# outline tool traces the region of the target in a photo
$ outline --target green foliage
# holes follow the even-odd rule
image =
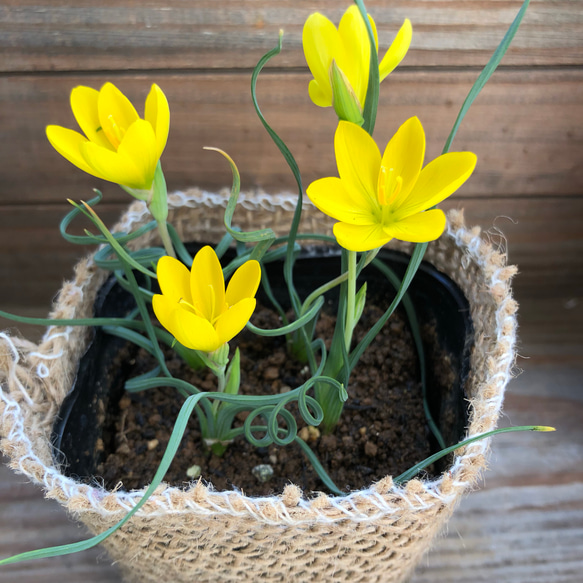
[[[86,541],[22,554],[0,561],[0,565],[30,559],[63,555],[94,547],[126,523],[145,503],[162,481],[177,451],[191,414],[196,413],[205,444],[220,456],[234,439],[242,437],[257,447],[299,445],[327,488],[336,494],[342,495],[308,445],[298,437],[296,419],[289,408],[296,409],[305,424],[333,432],[348,396],[346,389],[353,369],[398,306],[402,302],[413,331],[421,368],[425,412],[430,427],[443,450],[395,478],[395,482],[404,483],[436,460],[466,445],[502,432],[546,429],[533,426],[499,429],[447,447],[429,410],[427,402],[424,355],[415,311],[407,296],[407,291],[423,258],[428,243],[416,244],[402,280],[375,258],[378,248],[359,254],[343,249],[340,273],[301,299],[294,283],[294,265],[305,241],[331,243],[336,239],[317,233],[299,233],[304,193],[298,164],[287,146],[262,114],[257,97],[257,84],[260,71],[282,51],[282,32],[277,45],[260,59],[251,76],[251,97],[257,115],[291,170],[298,188],[297,204],[288,234],[278,238],[271,228],[243,232],[236,224],[236,212],[240,191],[240,176],[235,162],[223,151],[213,148],[227,158],[232,174],[232,186],[224,217],[225,235],[216,246],[216,255],[221,258],[234,244],[237,256],[222,265],[224,277],[228,277],[249,260],[258,260],[262,266],[262,288],[283,321],[279,328],[266,330],[249,323],[246,327],[255,334],[268,337],[285,337],[294,354],[301,355],[309,364],[311,377],[299,387],[282,394],[262,396],[245,395],[241,387],[240,356],[238,348],[230,359],[228,343],[209,353],[183,346],[167,331],[152,322],[150,310],[157,283],[156,265],[161,257],[174,254],[189,267],[194,261],[172,225],[167,222],[168,209],[165,178],[158,162],[148,206],[155,219],[131,233],[111,233],[94,210],[102,198],[101,193],[87,203],[71,203],[74,207],[61,222],[60,232],[67,241],[76,245],[101,245],[94,257],[97,266],[114,274],[120,286],[131,293],[135,301],[135,308],[124,318],[45,319],[18,317],[0,311],[0,315],[18,322],[45,325],[101,326],[105,332],[133,343],[153,356],[156,363],[152,370],[126,382],[128,392],[146,391],[155,387],[174,387],[184,400],[163,458],[151,484],[134,508],[112,528]],[[362,0],[354,0],[366,25],[371,47],[368,89],[362,115],[338,68],[333,70],[336,107],[372,135],[379,101],[379,65],[373,31]],[[366,303],[367,284],[356,290],[357,280],[369,266],[379,269],[396,292],[391,304],[360,341],[353,347],[352,336]],[[464,101],[444,148],[447,152],[467,111],[499,63],[518,28],[529,2],[525,0],[516,18]],[[161,343],[172,348],[194,369],[206,367],[217,377],[216,391],[203,391],[182,379],[174,378],[168,368]],[[329,292],[336,288],[340,291],[335,330],[329,352],[323,339],[314,337],[317,320]],[[288,315],[272,291],[264,266],[283,259],[282,271],[293,316]],[[128,243],[158,227],[164,246],[131,251]],[[83,214],[99,232],[86,231],[82,236],[69,234],[71,223]],[[243,426],[234,426],[235,417],[242,412],[247,412]],[[195,313],[198,306],[188,304],[184,311]],[[177,302],[187,304],[184,294]]]

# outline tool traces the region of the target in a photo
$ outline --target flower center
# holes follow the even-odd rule
[[[397,175],[396,171],[392,168],[387,168],[381,165],[378,182],[378,201],[381,206],[387,206],[393,203],[401,191],[403,181],[402,177]]]
[[[198,309],[192,304],[188,302],[182,298],[180,298],[178,302],[181,306],[184,306],[189,309],[196,315],[204,317]]]
[[[120,126],[116,123],[114,116],[110,114],[107,118],[105,123],[102,127],[97,130],[102,129],[106,135],[107,138],[116,151],[124,137],[127,129]]]
[[[209,314],[208,318],[213,326],[218,316],[215,311],[216,305],[216,296],[213,284],[212,286],[210,283],[207,287],[209,292],[207,304],[207,309],[209,309]]]
[[[216,294],[213,285],[210,284],[207,286],[208,294],[204,302],[199,302],[192,304],[181,298],[178,303],[190,310],[196,315],[209,321],[213,326],[224,310],[220,311],[216,311]]]

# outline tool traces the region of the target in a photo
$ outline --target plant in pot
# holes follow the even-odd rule
[[[46,134],[56,150],[84,171],[118,184],[137,200],[111,231],[94,210],[102,196],[78,205],[62,220],[61,233],[72,244],[99,244],[99,249],[77,266],[74,280],[64,286],[49,320],[10,318],[50,325],[40,345],[4,336],[1,442],[14,468],[40,483],[96,534],[89,540],[3,559],[0,564],[76,552],[103,542],[128,581],[250,580],[285,581],[301,575],[312,580],[402,581],[485,465],[488,437],[499,431],[546,430],[535,426],[495,430],[513,359],[516,307],[508,285],[516,270],[455,213],[447,219],[436,206],[469,179],[477,159],[473,153],[448,151],[463,116],[504,53],[522,18],[527,2],[467,98],[441,155],[424,166],[425,134],[418,118],[406,119],[382,153],[373,138],[380,83],[403,59],[412,37],[408,20],[379,64],[374,23],[359,0],[344,14],[338,29],[319,13],[309,17],[303,30],[304,51],[313,76],[308,93],[317,106],[332,106],[340,119],[333,139],[339,177],[322,177],[303,189],[299,169],[290,151],[264,118],[256,101],[256,80],[263,66],[281,51],[281,42],[260,61],[252,76],[252,98],[260,119],[289,164],[298,184],[297,198],[245,195],[245,215],[239,216],[239,172],[225,152],[233,177],[231,193],[222,197],[194,191],[168,195],[160,161],[169,131],[169,106],[163,91],[154,84],[146,101],[144,119],[114,85],[72,90],[71,106],[84,135],[52,125]],[[83,214],[94,226],[82,236],[69,234],[69,225]]]

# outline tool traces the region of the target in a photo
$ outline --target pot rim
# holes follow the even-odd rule
[[[49,327],[39,346],[0,333],[0,339],[8,348],[0,368],[10,390],[0,390],[2,449],[10,456],[12,467],[45,487],[48,497],[55,498],[75,513],[93,512],[119,519],[141,499],[144,490],[111,492],[98,485],[81,484],[61,474],[51,458],[49,432],[59,404],[67,392],[74,371],[61,371],[58,358],[69,351],[70,361],[78,362],[83,350],[83,330],[71,327]],[[279,496],[249,497],[237,490],[219,492],[199,481],[186,490],[162,484],[136,516],[190,513],[203,516],[224,515],[245,517],[271,524],[307,524],[317,522],[331,523],[340,521],[373,522],[385,517],[393,519],[406,513],[439,512],[444,506],[453,507],[458,498],[474,484],[485,465],[490,439],[485,439],[469,445],[456,455],[448,471],[433,480],[414,479],[397,486],[389,475],[367,488],[341,496],[322,494],[307,500],[299,487],[289,484]],[[494,430],[501,408],[505,388],[512,375],[516,334],[516,303],[512,298],[510,281],[517,269],[506,264],[506,257],[482,237],[479,227],[466,229],[462,211],[449,211],[446,233],[429,247],[426,259],[438,268],[451,259],[456,267],[444,270],[460,287],[468,299],[474,322],[483,320],[485,326],[475,325],[470,384],[470,419],[467,437]],[[88,302],[105,279],[90,257],[77,265],[75,281],[64,284],[52,317],[84,316],[79,302]],[[169,195],[170,221],[179,218],[178,230],[192,228],[183,215],[202,210],[201,223],[211,231],[216,227],[208,209],[219,210],[227,206],[229,192],[213,193],[192,189]],[[270,196],[262,192],[240,194],[240,204],[244,213],[254,217],[258,214],[278,215],[294,212],[297,196],[286,193]],[[136,200],[113,230],[127,230],[150,220],[145,204]],[[320,223],[329,231],[332,224],[304,198],[304,209],[311,224]],[[395,248],[407,251],[412,245],[398,243]],[[155,233],[146,234],[146,244],[152,243]],[[58,373],[63,377],[60,382],[52,383]],[[46,407],[37,406],[47,400]]]

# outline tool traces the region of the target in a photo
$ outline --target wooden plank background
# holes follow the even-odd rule
[[[337,22],[349,2],[326,0],[103,0],[2,0],[0,13],[0,309],[43,316],[58,288],[83,250],[63,243],[57,232],[58,220],[69,210],[65,198],[88,199],[96,186],[105,192],[100,214],[111,225],[129,200],[118,187],[83,174],[54,152],[45,138],[44,127],[50,123],[76,127],[68,103],[69,90],[80,83],[98,88],[111,79],[140,107],[152,82],[158,83],[169,97],[172,119],[169,141],[162,160],[170,190],[199,186],[212,192],[229,185],[229,171],[221,157],[201,150],[205,144],[223,148],[235,159],[241,171],[244,189],[261,189],[267,192],[293,191],[294,182],[286,166],[254,114],[249,93],[250,72],[259,57],[276,44],[278,29],[284,28],[284,52],[270,64],[258,83],[262,110],[296,157],[306,183],[335,172],[332,141],[336,121],[333,112],[315,107],[307,97],[308,73],[301,47],[301,28],[307,16],[316,9]],[[453,147],[475,151],[480,162],[474,176],[444,207],[465,207],[468,223],[479,224],[521,269],[514,286],[520,306],[521,354],[533,359],[510,407],[515,423],[523,409],[532,414],[520,422],[543,422],[540,404],[553,408],[550,392],[568,384],[571,392],[557,420],[572,428],[580,409],[568,405],[581,397],[580,359],[583,345],[583,1],[579,0],[532,0],[525,20],[501,66],[467,115]],[[382,145],[408,116],[418,115],[426,128],[429,159],[438,155],[467,92],[521,6],[521,0],[370,0],[367,4],[377,23],[382,52],[389,44],[405,16],[413,20],[413,44],[401,67],[383,83],[375,138]],[[459,522],[476,554],[465,557],[450,537],[419,571],[416,581],[579,581],[573,570],[573,554],[556,552],[542,571],[533,553],[514,554],[522,570],[502,569],[509,559],[497,542],[488,555],[480,555],[475,546],[500,531],[483,513],[489,491],[474,497]],[[569,534],[555,534],[573,547],[581,531],[581,475],[557,466],[540,472],[533,490],[505,490],[518,518],[530,521],[538,535],[546,529],[556,507],[544,501],[544,487],[550,483],[564,484],[557,504]],[[27,489],[21,510],[0,512],[0,529],[15,521],[35,533],[45,526],[27,514]],[[80,580],[87,579],[93,568],[76,559],[60,561]],[[454,575],[450,566],[463,563],[467,567],[478,566],[476,578]],[[521,496],[533,494],[544,514],[529,515]],[[568,430],[560,443],[568,449],[570,440],[581,440],[580,432]],[[536,387],[543,383],[548,401],[536,401]],[[483,528],[463,524],[475,511]],[[17,571],[31,581],[43,571]],[[537,464],[529,442],[527,460]],[[20,327],[32,337],[40,333],[28,327]],[[499,570],[491,566],[492,556],[501,562]],[[499,488],[512,488],[510,477]]]

